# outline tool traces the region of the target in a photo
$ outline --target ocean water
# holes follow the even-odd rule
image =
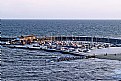
[[[40,50],[33,50],[17,49],[13,49],[5,47],[1,47],[1,65],[0,69],[1,77],[1,81],[99,81],[117,81],[121,80],[121,61],[116,60],[96,59],[98,58],[86,59],[81,59],[65,61],[60,61],[58,62],[53,60],[64,57],[75,57],[75,56],[67,54],[63,54],[56,52],[47,52]],[[1,20],[1,26],[0,30],[2,34],[3,37],[12,37],[16,36],[33,34],[38,36],[63,35],[78,35],[97,36],[116,37],[120,37],[121,35],[121,21],[119,20],[109,20],[111,21],[103,20]]]
[[[0,31],[2,32],[2,36],[13,36],[28,35],[33,34],[39,36],[45,36],[45,35],[47,36],[54,35],[52,36],[57,35],[78,35],[95,36],[101,36],[105,37],[103,36],[110,37],[121,37],[121,20],[1,20],[1,27]]]

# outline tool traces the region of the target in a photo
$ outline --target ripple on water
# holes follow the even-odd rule
[[[58,57],[62,57],[69,56],[64,54],[54,52],[50,53],[50,52],[25,50],[21,50],[5,48],[6,49],[2,49],[3,51],[1,56],[2,56],[1,68],[2,74],[1,72],[2,79],[3,81],[7,80],[8,81],[26,80],[30,81],[37,80],[54,80],[52,81],[59,80],[79,80],[83,81],[84,80],[115,80],[115,79],[117,80],[121,78],[120,74],[121,62],[121,61],[112,60],[96,59],[82,59],[66,61],[54,62],[46,62],[46,60],[50,60],[53,59],[53,55],[56,60]],[[71,55],[70,56],[71,58]],[[113,76],[115,77],[112,77]]]

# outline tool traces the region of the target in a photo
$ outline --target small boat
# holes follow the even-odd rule
[[[92,50],[97,49],[95,47],[91,47],[90,50]]]
[[[43,50],[47,50],[47,46],[42,46],[41,49]]]
[[[57,50],[54,48],[47,48],[46,51],[55,52]]]
[[[61,52],[67,54],[70,52],[67,48],[66,50],[62,50]]]
[[[99,49],[100,49],[104,48],[101,46],[96,47]]]
[[[69,48],[67,47],[62,47],[61,49],[61,53],[65,53],[65,54],[70,52]]]
[[[85,53],[88,53],[92,51],[89,49],[83,49],[84,54]]]
[[[82,55],[83,52],[78,50],[81,50],[78,48],[76,48],[68,53],[76,55]]]
[[[15,45],[10,45],[6,47],[12,48],[15,48]]]

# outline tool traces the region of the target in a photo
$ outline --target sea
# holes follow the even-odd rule
[[[63,54],[58,52],[46,52],[42,50],[35,50],[17,49],[13,49],[5,47],[1,47],[1,60],[0,58],[1,64],[0,70],[1,76],[1,81],[121,81],[121,61],[116,60],[102,59],[95,58],[85,59],[79,59],[64,61],[56,61],[57,59],[62,58],[68,58],[75,57],[75,56],[67,54]],[[25,20],[13,19],[15,20],[7,19],[3,19],[0,21],[0,25],[1,37],[15,37],[23,35],[32,35],[32,34],[39,37],[44,36],[91,36],[108,37],[121,38],[121,20],[29,20],[23,19]]]

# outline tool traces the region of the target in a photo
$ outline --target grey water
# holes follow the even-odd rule
[[[52,61],[53,59],[57,59],[63,57],[75,57],[75,56],[67,54],[63,54],[56,52],[47,52],[40,50],[33,50],[17,49],[13,49],[5,47],[1,47],[1,65],[0,69],[1,77],[1,81],[96,81],[100,80],[107,81],[117,81],[121,80],[121,61],[116,60],[96,59],[98,58],[86,59],[81,59],[65,61],[61,61],[57,62],[58,61]],[[121,20],[2,20],[0,21],[1,25],[0,24],[1,28],[0,29],[2,38],[3,37],[10,37],[33,34],[37,36],[47,36],[54,35],[52,36],[61,35],[80,35],[93,36],[114,37],[121,37]]]

